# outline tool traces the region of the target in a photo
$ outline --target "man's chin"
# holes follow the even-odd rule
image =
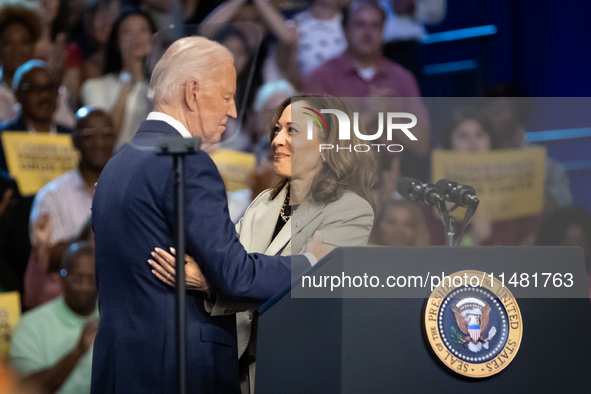
[[[207,138],[203,138],[202,141],[203,144],[212,145],[219,143],[221,138],[221,133],[209,137]]]

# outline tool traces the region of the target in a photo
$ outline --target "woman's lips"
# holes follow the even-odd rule
[[[274,160],[280,160],[284,158],[288,157],[288,155],[283,153],[275,153],[274,156]]]

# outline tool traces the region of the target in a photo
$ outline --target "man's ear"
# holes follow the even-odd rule
[[[72,134],[71,136],[72,138],[73,147],[78,151],[80,151],[80,135],[82,131],[78,129],[75,129]]]
[[[22,102],[22,98],[23,98],[22,94],[22,90],[20,88],[15,91],[15,96],[17,100],[19,103]]]
[[[185,101],[187,106],[190,111],[197,111],[198,107],[197,102],[200,90],[199,81],[192,79],[186,82],[184,87]]]

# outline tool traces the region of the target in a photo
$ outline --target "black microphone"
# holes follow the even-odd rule
[[[479,204],[479,200],[476,196],[476,192],[471,186],[461,185],[456,182],[445,179],[441,179],[436,185],[440,190],[445,200],[458,205],[458,206],[470,208],[475,211]]]
[[[397,189],[398,193],[404,197],[412,201],[420,200],[421,201],[428,205],[440,206],[444,199],[440,190],[436,185],[423,183],[415,178],[405,177],[398,182]]]

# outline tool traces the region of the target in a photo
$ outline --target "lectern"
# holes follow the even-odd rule
[[[257,350],[256,394],[295,393],[461,393],[591,393],[591,310],[588,281],[581,248],[570,247],[389,248],[338,248],[303,275],[312,280],[297,278],[289,289],[260,307]],[[437,279],[457,272],[478,273],[482,286],[461,285],[444,289],[445,295],[436,297]],[[331,276],[352,277],[365,275],[380,279],[366,286],[330,288]],[[328,278],[329,287],[314,287],[313,279]],[[408,280],[404,288],[396,287],[396,277]],[[517,340],[511,340],[513,331],[521,336]],[[411,276],[416,278],[414,286],[408,284]],[[488,280],[494,279],[492,289]],[[429,330],[430,319],[435,322]]]

